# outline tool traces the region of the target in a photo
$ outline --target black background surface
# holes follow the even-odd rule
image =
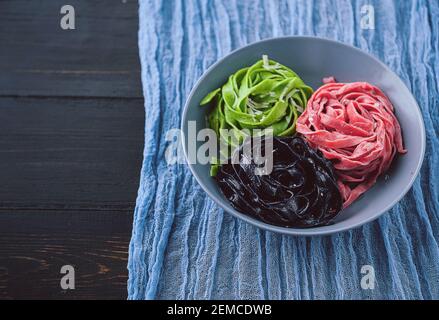
[[[0,0],[0,299],[16,298],[103,298],[126,298],[128,248],[142,157],[144,118],[137,40],[138,20],[138,5],[136,0],[65,1],[55,0]],[[62,290],[60,286],[60,268],[67,263],[75,267],[76,290]],[[62,30],[60,8],[66,4],[73,5],[76,15],[76,30]]]

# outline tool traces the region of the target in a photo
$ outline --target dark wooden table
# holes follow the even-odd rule
[[[21,298],[77,299],[81,298],[126,299],[127,262],[133,212],[139,180],[143,148],[144,118],[137,40],[138,20],[138,5],[136,0],[49,0],[0,0],[0,299]],[[64,30],[60,27],[61,7],[68,3],[75,8],[75,30]],[[62,265],[72,265],[75,269],[76,286],[74,290],[63,290],[60,285]]]

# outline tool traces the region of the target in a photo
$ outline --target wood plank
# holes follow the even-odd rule
[[[133,210],[137,193],[139,177],[142,159],[144,122],[143,99],[77,99],[55,98],[4,98],[0,99],[0,116],[2,124],[0,130],[0,211],[9,212],[14,209],[23,210],[31,209],[48,210],[82,210],[107,211]]]
[[[74,7],[76,16],[76,30],[63,30],[60,26],[61,15],[60,8],[67,3],[63,0],[31,0],[1,0],[0,8],[0,95],[15,96],[80,96],[103,97],[142,97],[137,40],[138,18],[138,2],[133,0],[98,0],[88,1],[74,0],[67,2]]]
[[[0,128],[0,298],[82,298],[106,298],[111,299],[126,298],[126,291],[128,246],[142,158],[144,117],[137,42],[138,17],[136,0],[120,0],[68,1],[76,10],[76,30],[65,31],[60,28],[60,9],[66,2],[59,0],[1,0],[0,5],[0,117],[2,124]],[[75,265],[77,282],[75,290],[65,291],[60,288],[60,267],[64,264]]]
[[[70,211],[44,212],[29,212],[0,213],[0,299],[126,299],[126,293],[128,246],[130,235],[132,212],[80,212]],[[72,265],[75,270],[75,290],[65,290],[60,287],[61,276],[60,271],[63,265]]]

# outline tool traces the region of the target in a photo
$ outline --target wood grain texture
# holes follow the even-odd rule
[[[107,99],[25,98],[0,98],[0,114],[2,121],[0,128],[0,210],[36,208],[51,210],[68,209],[107,210],[133,209],[135,195],[137,191],[142,154],[144,117],[142,99]]]
[[[98,298],[113,299],[126,297],[127,260],[132,218],[142,157],[143,135],[143,99],[31,98],[4,98],[0,99],[0,114],[3,120],[0,131],[0,298],[30,298],[81,299]],[[77,273],[77,286],[75,290],[61,290],[59,270],[64,263],[75,266]]]
[[[137,32],[138,24],[137,1],[103,0],[84,1],[44,0],[1,0],[0,5],[0,95],[39,96],[53,95],[60,96],[134,97],[141,97],[140,69],[138,65]],[[60,10],[64,4],[71,4],[75,10],[75,30],[63,30],[60,26],[61,15]]]
[[[68,2],[76,10],[76,30],[63,31],[60,27],[60,8],[66,1],[20,0],[0,0],[0,7],[0,181],[0,299],[126,299],[126,289],[128,248],[142,159],[144,116],[137,42],[138,15],[137,1],[103,0],[86,1],[74,0]],[[60,267],[66,264],[74,265],[76,273],[76,290],[62,290],[60,286]]]
[[[103,212],[99,213],[91,212],[72,211],[62,212],[35,211],[37,212],[28,212],[0,213],[0,299],[106,299],[125,299],[127,278],[126,265],[128,256],[129,230],[131,226],[131,210],[125,213],[117,212]],[[63,265],[72,265],[75,269],[75,290],[63,290],[59,284],[63,275],[60,271]]]

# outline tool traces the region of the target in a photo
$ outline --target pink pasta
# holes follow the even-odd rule
[[[389,100],[380,89],[366,82],[344,83],[336,83],[334,77],[325,78],[325,84],[312,95],[304,112],[297,121],[297,132],[303,135],[312,146],[319,149],[327,159],[331,160],[336,170],[338,177],[337,183],[344,201],[343,207],[347,207],[362,194],[375,184],[378,177],[388,169],[397,152],[405,154],[400,126],[394,114],[394,108]]]

